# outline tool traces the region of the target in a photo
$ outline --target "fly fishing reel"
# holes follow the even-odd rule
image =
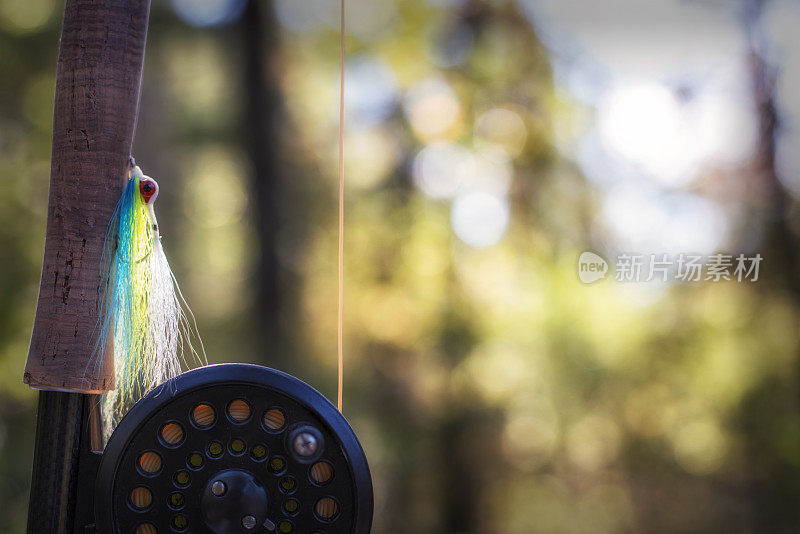
[[[364,534],[370,533],[373,502],[371,478],[365,455],[351,427],[337,409],[315,389],[288,375],[265,367],[243,364],[222,364],[195,369],[165,383],[140,400],[121,421],[105,448],[97,470],[93,505],[96,533],[143,534],[191,533]]]

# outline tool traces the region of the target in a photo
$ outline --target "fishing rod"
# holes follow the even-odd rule
[[[121,413],[111,433],[105,398],[120,385],[120,352],[133,359],[146,343],[127,345],[119,330],[141,327],[126,323],[125,306],[109,307],[109,294],[125,303],[127,296],[119,297],[120,266],[111,277],[107,271],[109,245],[118,253],[125,224],[113,224],[124,198],[153,228],[141,234],[145,244],[160,245],[152,205],[158,186],[130,163],[138,109],[150,4],[149,0],[67,0],[58,56],[49,201],[43,267],[34,327],[23,381],[40,392],[27,533],[131,534],[275,532],[279,533],[366,534],[372,529],[373,495],[368,463],[357,437],[339,410],[311,386],[282,372],[259,366],[235,363],[204,366],[167,379]],[[133,373],[149,374],[146,362]],[[148,316],[144,328],[153,328],[153,317]],[[103,332],[98,343],[98,324]]]

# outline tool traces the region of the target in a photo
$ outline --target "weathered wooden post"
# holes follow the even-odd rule
[[[66,0],[57,69],[50,186],[45,249],[36,317],[23,381],[40,392],[28,526],[28,533],[72,532],[76,497],[77,470],[81,451],[89,446],[82,437],[91,396],[114,388],[114,365],[109,357],[97,374],[87,373],[93,347],[93,333],[99,312],[98,289],[101,279],[101,259],[106,227],[126,177],[136,121],[150,4],[149,0]]]

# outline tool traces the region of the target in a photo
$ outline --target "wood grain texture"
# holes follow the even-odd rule
[[[135,130],[150,4],[150,0],[66,0],[57,70],[49,201],[44,258],[36,316],[23,381],[36,389],[94,393],[114,388],[114,366],[108,350],[102,370],[93,377],[89,365],[92,353],[94,331],[99,312],[98,288],[101,282],[102,252],[106,228],[124,184]]]

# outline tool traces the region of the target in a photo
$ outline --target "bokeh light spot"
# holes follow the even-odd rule
[[[429,142],[453,138],[458,131],[462,118],[462,112],[460,104],[452,88],[444,80],[432,78],[420,82],[408,91],[404,103],[407,116],[413,130],[418,137],[425,142]]]
[[[602,137],[609,149],[639,165],[662,181],[684,183],[691,178],[691,170],[694,160],[692,147],[687,145],[681,122],[681,109],[677,100],[668,88],[655,84],[621,86],[613,91],[600,103],[598,125]]]
[[[10,33],[20,35],[34,33],[43,28],[52,18],[55,11],[56,4],[55,0],[3,0],[0,4],[0,26]]]
[[[389,65],[374,56],[360,56],[349,59],[346,72],[347,88],[345,92],[345,105],[348,115],[347,127],[366,125],[371,126],[379,123],[386,119],[393,111],[397,97],[397,84],[394,74]]]
[[[715,421],[708,419],[701,419],[687,424],[678,430],[674,438],[674,450],[676,458],[682,467],[691,473],[701,475],[709,474],[718,470],[724,464],[729,446],[726,436]]]
[[[177,15],[188,24],[199,27],[216,26],[229,24],[239,19],[243,12],[246,5],[246,0],[170,0],[173,8]]]
[[[422,149],[414,159],[412,172],[415,184],[431,198],[451,198],[457,194],[461,186],[474,172],[474,161],[468,149],[459,144],[437,143]]]
[[[576,466],[589,471],[594,471],[604,467],[614,461],[619,454],[622,436],[618,426],[609,418],[599,415],[588,415],[580,420],[571,427],[567,435],[567,451],[570,461]]]
[[[503,237],[509,222],[510,214],[507,200],[487,193],[479,192],[471,192],[457,197],[453,204],[451,214],[451,222],[453,229],[458,237],[467,244],[474,247],[483,247],[495,244]]]
[[[475,139],[476,145],[485,145],[502,148],[509,156],[514,157],[520,154],[524,147],[527,137],[527,129],[523,120],[518,113],[510,109],[497,107],[490,109],[477,118],[475,125]]]

